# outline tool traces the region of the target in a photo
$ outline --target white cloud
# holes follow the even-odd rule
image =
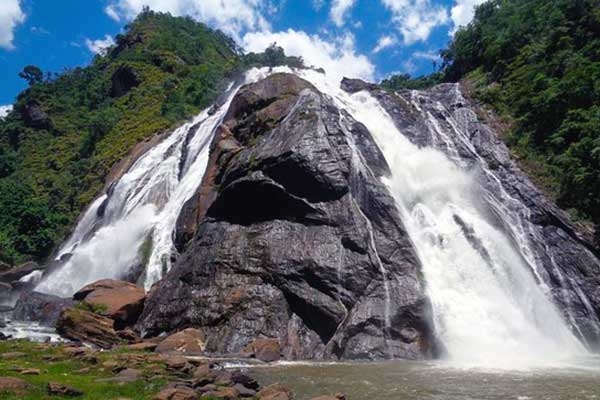
[[[8,115],[12,109],[14,107],[11,105],[1,105],[0,108],[0,119],[2,119]]]
[[[433,29],[449,22],[448,10],[444,7],[440,5],[433,5],[430,0],[381,0],[384,5],[392,12],[392,21],[397,24],[397,28],[402,35],[404,43],[409,45],[419,41],[426,41],[429,37]]]
[[[121,18],[113,5],[109,5],[105,7],[105,13],[112,19],[118,22],[122,19]]]
[[[441,58],[438,52],[432,51],[417,51],[412,53],[413,58],[430,60],[431,61],[439,61]]]
[[[394,45],[397,43],[397,39],[393,36],[382,36],[378,41],[376,45],[372,51],[373,53],[377,53],[383,50],[384,49]]]
[[[240,39],[242,32],[253,30],[269,30],[269,25],[262,13],[271,9],[272,3],[266,0],[142,0],[112,0],[104,10],[112,18],[117,20],[124,19],[129,20],[134,18],[142,9],[146,5],[155,11],[168,12],[177,16],[185,15],[220,29],[236,39]]]
[[[89,39],[85,39],[85,45],[92,53],[104,55],[106,52],[107,48],[115,44],[113,38],[109,35],[105,35],[104,39],[99,39],[93,40]]]
[[[282,32],[255,32],[247,33],[243,39],[243,47],[250,52],[261,52],[274,42],[285,49],[287,55],[302,56],[306,65],[324,68],[329,78],[339,81],[343,76],[373,80],[375,67],[366,56],[356,53],[355,45],[353,36],[349,34],[339,37],[334,40],[327,40],[317,35],[309,35],[304,32],[290,29]]]
[[[474,9],[477,5],[481,4],[487,0],[455,0],[454,5],[451,10],[451,17],[454,26],[451,32],[452,35],[461,26],[465,26],[469,24],[473,18],[474,14]]]
[[[350,10],[354,4],[355,0],[333,0],[330,12],[330,17],[336,26],[340,27],[345,24],[345,19],[346,15]]]
[[[324,6],[325,2],[325,0],[312,0],[312,4],[314,9],[317,11],[318,11]]]
[[[13,42],[14,36],[14,30],[16,26],[24,22],[26,17],[20,6],[20,0],[0,0],[0,47],[10,50],[14,48]]]

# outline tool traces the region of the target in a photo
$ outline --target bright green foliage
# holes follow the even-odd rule
[[[575,209],[578,216],[600,223],[600,3],[596,0],[491,0],[478,7],[473,22],[458,32],[447,50],[443,51],[444,64],[443,69],[446,79],[456,81],[466,76],[478,78],[476,95],[503,113],[510,115],[514,121],[514,128],[508,140],[514,151],[528,161],[542,162],[542,172],[555,190],[559,202],[563,207]]]
[[[65,236],[79,214],[103,186],[105,176],[113,164],[124,156],[136,143],[168,129],[207,106],[218,96],[234,73],[239,72],[242,61],[235,43],[223,34],[187,18],[179,18],[146,10],[128,26],[125,33],[116,37],[116,44],[103,55],[97,56],[89,67],[68,70],[44,79],[41,71],[35,66],[27,66],[20,75],[32,85],[19,95],[12,112],[0,124],[0,243],[0,260],[14,263],[30,259],[44,260]],[[123,93],[115,93],[112,77],[119,68],[135,78],[135,84]],[[25,118],[27,107],[34,104],[48,116],[44,124],[33,124]]]
[[[23,340],[0,342],[0,354],[12,352],[21,352],[23,356],[5,360],[0,359],[0,376],[8,376],[23,379],[31,385],[30,389],[23,393],[18,394],[6,392],[0,392],[0,398],[10,400],[34,400],[64,398],[49,395],[47,389],[48,382],[56,382],[73,387],[84,392],[84,396],[79,398],[102,400],[106,399],[125,398],[140,400],[152,398],[167,382],[165,375],[169,372],[160,364],[165,371],[163,377],[156,377],[157,373],[148,369],[144,364],[135,367],[140,369],[144,378],[134,382],[124,383],[118,383],[101,380],[115,377],[110,368],[104,368],[101,363],[110,362],[127,365],[125,354],[142,355],[144,353],[127,353],[116,350],[96,353],[97,363],[87,362],[83,359],[71,357],[63,352],[63,345],[42,345]],[[22,375],[17,371],[30,368],[40,369],[40,375]]]
[[[66,235],[83,209],[98,193],[111,166],[124,157],[137,143],[171,128],[210,105],[236,75],[250,67],[285,65],[303,67],[302,58],[285,56],[283,49],[274,44],[264,53],[243,55],[232,39],[189,18],[177,18],[145,9],[126,29],[125,34],[117,35],[115,44],[102,55],[98,55],[90,66],[65,71],[61,74],[45,76],[36,66],[26,66],[20,75],[30,83],[30,87],[19,95],[13,111],[0,124],[0,247],[0,261],[15,263],[30,259],[43,261]],[[26,117],[32,105],[46,114],[41,123],[35,123]]]

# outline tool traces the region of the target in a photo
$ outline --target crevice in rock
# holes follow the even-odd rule
[[[260,173],[254,173],[254,179],[241,179],[224,188],[206,214],[210,217],[240,225],[249,225],[266,221],[280,219],[309,224],[324,224],[326,221],[320,217],[320,212],[302,199],[294,196],[289,193],[281,186],[272,181],[259,178]]]

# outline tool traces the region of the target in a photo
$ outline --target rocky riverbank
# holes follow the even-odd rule
[[[81,398],[86,399],[154,399],[159,400],[236,399],[288,400],[293,398],[293,392],[288,388],[279,384],[263,386],[248,373],[239,369],[226,369],[224,362],[205,358],[189,357],[178,351],[163,352],[154,344],[120,345],[108,351],[104,351],[77,343],[36,343],[25,340],[9,340],[0,342],[0,398],[5,399]],[[333,400],[344,399],[343,394],[321,396],[318,400]]]

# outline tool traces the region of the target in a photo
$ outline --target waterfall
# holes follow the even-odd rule
[[[60,249],[57,258],[69,255],[67,261],[44,278],[35,290],[42,292],[67,297],[86,284],[105,278],[121,278],[131,271],[142,269],[142,283],[147,290],[170,269],[174,251],[173,234],[177,218],[184,204],[195,192],[201,183],[208,160],[210,144],[215,130],[226,113],[239,85],[228,91],[226,101],[212,114],[207,108],[194,118],[173,131],[170,135],[139,158],[119,180],[104,194],[94,201],[84,214],[71,236]],[[242,84],[253,82],[263,77],[268,73],[266,69],[252,69],[245,74]]]
[[[552,363],[583,353],[583,348],[549,297],[542,271],[528,238],[535,233],[526,220],[527,208],[505,190],[499,178],[488,168],[461,128],[463,121],[448,115],[443,106],[434,102],[422,109],[418,93],[413,93],[412,105],[423,117],[425,133],[431,136],[432,146],[419,148],[401,131],[378,101],[368,93],[361,92],[351,95],[341,90],[338,83],[315,71],[307,70],[294,73],[309,81],[355,119],[366,126],[382,151],[392,172],[391,177],[381,178],[396,201],[398,211],[419,258],[434,313],[435,330],[452,360],[459,364],[507,367]],[[169,269],[174,248],[172,238],[177,218],[185,202],[193,195],[200,184],[207,164],[211,139],[236,92],[235,88],[229,91],[226,102],[212,115],[206,110],[179,128],[137,160],[109,191],[91,204],[71,236],[59,250],[58,257],[70,255],[63,265],[44,278],[36,289],[43,292],[67,296],[86,284],[101,278],[119,278],[144,260],[144,285],[147,290]],[[383,282],[386,325],[390,325],[388,279],[394,279],[379,261]],[[256,69],[247,73],[245,83],[256,81],[271,72],[292,72],[284,67],[269,71]],[[477,159],[476,163],[465,161],[465,152]],[[372,236],[369,244],[378,254]],[[339,277],[343,273],[340,260]]]
[[[398,130],[392,119],[375,98],[364,91],[351,95],[339,90],[338,85],[312,72],[306,72],[301,74],[319,89],[332,97],[339,106],[368,128],[389,164],[393,175],[383,179],[395,199],[402,220],[418,254],[433,308],[436,333],[443,343],[451,360],[456,364],[514,368],[519,366],[544,365],[582,354],[585,350],[570,330],[546,292],[543,281],[536,282],[534,261],[526,240],[513,241],[512,234],[523,237],[526,227],[514,213],[515,208],[507,207],[482,187],[449,138],[452,134],[431,115],[426,118],[430,133],[447,152],[431,147],[419,148]],[[496,224],[488,208],[500,207],[512,232],[507,232]]]

